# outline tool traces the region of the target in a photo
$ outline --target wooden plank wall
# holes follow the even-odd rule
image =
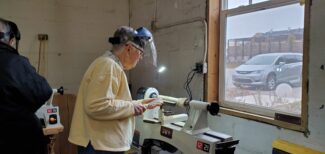
[[[55,151],[55,154],[77,154],[77,149],[75,145],[71,144],[68,140],[69,133],[71,121],[75,103],[75,99],[76,99],[75,95],[70,94],[66,94],[62,95],[55,95],[53,99],[53,104],[59,106],[59,108],[61,123],[64,127],[64,131],[56,135],[56,139],[54,147]]]
[[[219,54],[220,26],[219,28],[220,22],[220,1],[214,0],[209,0],[208,3],[208,10],[207,14],[208,24],[208,72],[205,79],[205,100],[209,102],[218,101],[219,101],[219,95],[218,97],[219,89],[219,80],[219,69],[218,65],[219,61]]]

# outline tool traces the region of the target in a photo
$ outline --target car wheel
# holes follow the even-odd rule
[[[276,87],[276,79],[275,75],[271,74],[272,75],[268,75],[266,82],[266,89],[269,90],[274,90]]]

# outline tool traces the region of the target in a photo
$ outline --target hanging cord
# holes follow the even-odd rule
[[[188,95],[189,101],[193,100],[192,99],[192,92],[190,88],[190,84],[196,73],[196,71],[197,70],[193,69],[187,74],[187,78],[186,81],[183,86],[183,87],[186,91]],[[190,106],[186,106],[186,112],[189,116],[190,112],[189,112],[190,110]]]
[[[186,91],[188,95],[188,101],[191,101],[193,97],[192,98],[192,93],[191,89],[190,84],[191,83],[193,79],[196,74],[202,74],[203,68],[202,68],[203,66],[196,64],[196,67],[190,71],[187,75],[186,81],[183,86],[183,87]],[[189,104],[186,108],[186,111],[189,116],[190,107]]]
[[[190,86],[190,84],[196,73],[196,72],[194,69],[192,70],[187,74],[187,78],[185,83],[184,83],[183,87],[186,91],[188,95],[190,101],[191,99],[192,101],[192,92]]]

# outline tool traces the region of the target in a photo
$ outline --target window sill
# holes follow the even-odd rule
[[[241,111],[223,107],[220,108],[220,113],[247,119],[253,120],[259,122],[270,124],[278,127],[292,130],[302,132],[306,135],[308,135],[308,131],[307,128],[302,125],[299,125],[286,122],[274,119],[274,118],[269,117],[255,114]]]

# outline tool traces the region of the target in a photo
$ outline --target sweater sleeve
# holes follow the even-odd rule
[[[134,115],[134,103],[141,103],[138,101],[116,99],[116,96],[119,90],[120,86],[124,79],[120,77],[123,70],[117,68],[118,66],[111,62],[106,60],[99,60],[100,62],[95,63],[95,66],[90,68],[92,73],[85,79],[89,82],[83,94],[85,99],[84,103],[84,109],[88,116],[94,119],[99,120],[113,120],[124,119]]]

